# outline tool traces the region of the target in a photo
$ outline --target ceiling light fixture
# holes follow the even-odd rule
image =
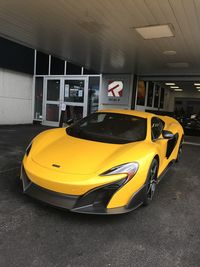
[[[184,90],[180,88],[177,89],[174,89],[174,91],[180,92]]]
[[[166,25],[154,25],[152,26],[138,27],[134,29],[146,40],[147,39],[149,39],[163,38],[170,37],[174,37],[174,33],[172,31],[172,25],[164,24]]]
[[[200,89],[200,86],[197,86],[196,89]]]
[[[178,89],[180,87],[178,86],[170,86],[170,88],[174,89]]]
[[[167,50],[163,52],[164,55],[171,56],[175,55],[178,53],[174,50]]]
[[[200,83],[194,83],[195,86],[200,86]]]
[[[197,91],[200,92],[200,90]]]
[[[167,83],[169,82],[165,83],[165,85],[170,86],[175,86],[175,83]]]

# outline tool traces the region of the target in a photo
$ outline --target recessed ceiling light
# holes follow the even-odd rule
[[[199,85],[198,87],[197,85],[196,89],[200,89]]]
[[[180,87],[178,86],[170,86],[170,88],[174,89],[178,89]]]
[[[194,83],[195,86],[200,86],[200,83]]]
[[[171,56],[176,55],[177,52],[173,50],[167,50],[162,53],[165,55]]]
[[[175,83],[165,83],[165,85],[170,86],[175,86]]]
[[[173,68],[185,68],[189,67],[189,64],[186,62],[175,62],[171,63],[167,63],[167,66]]]
[[[173,37],[174,35],[171,29],[171,27],[167,24],[165,25],[157,25],[141,27],[135,28],[136,31],[145,39],[163,38],[168,37]]]
[[[178,89],[174,89],[174,91],[180,92],[184,90],[179,88]]]
[[[200,92],[200,90],[197,91]]]

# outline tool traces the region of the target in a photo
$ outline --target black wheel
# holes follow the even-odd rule
[[[146,205],[150,204],[150,203],[152,200],[156,189],[157,181],[158,165],[159,167],[157,159],[154,158],[150,166],[147,178],[146,186],[145,191],[144,201],[143,204]]]
[[[179,147],[178,154],[177,153],[176,163],[180,162],[180,161],[182,157],[182,142]]]

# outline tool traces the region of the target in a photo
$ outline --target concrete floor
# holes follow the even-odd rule
[[[200,155],[200,146],[184,145],[184,152],[182,161],[171,169],[160,184],[153,202],[150,206],[140,208],[129,214],[114,216],[98,216],[74,214],[43,205],[22,194],[19,179],[19,167],[25,148],[34,135],[43,130],[43,127],[29,126],[22,126],[18,127],[0,127],[0,266],[49,266],[125,266],[160,266],[164,267],[181,266],[200,266]],[[190,143],[193,138],[186,138]],[[200,141],[196,137],[195,142]]]

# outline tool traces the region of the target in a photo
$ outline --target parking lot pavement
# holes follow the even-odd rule
[[[191,144],[200,146],[200,135],[198,136],[191,136],[189,135],[184,137],[184,142],[187,144]]]
[[[32,137],[46,128],[35,126],[0,127],[0,259],[0,266],[49,266],[128,266],[158,266],[167,267],[176,266],[180,267],[199,266],[200,258],[200,159],[200,146],[184,145],[184,151],[182,161],[171,168],[158,187],[153,203],[147,207],[142,207],[128,214],[108,216],[97,216],[76,214],[53,208],[37,202],[22,194],[19,179],[19,167],[25,149]]]
[[[47,129],[49,129],[48,127],[37,125],[22,125],[18,126],[0,126],[0,172],[13,169],[19,168],[24,152],[26,148],[34,136],[38,134],[38,133]]]

